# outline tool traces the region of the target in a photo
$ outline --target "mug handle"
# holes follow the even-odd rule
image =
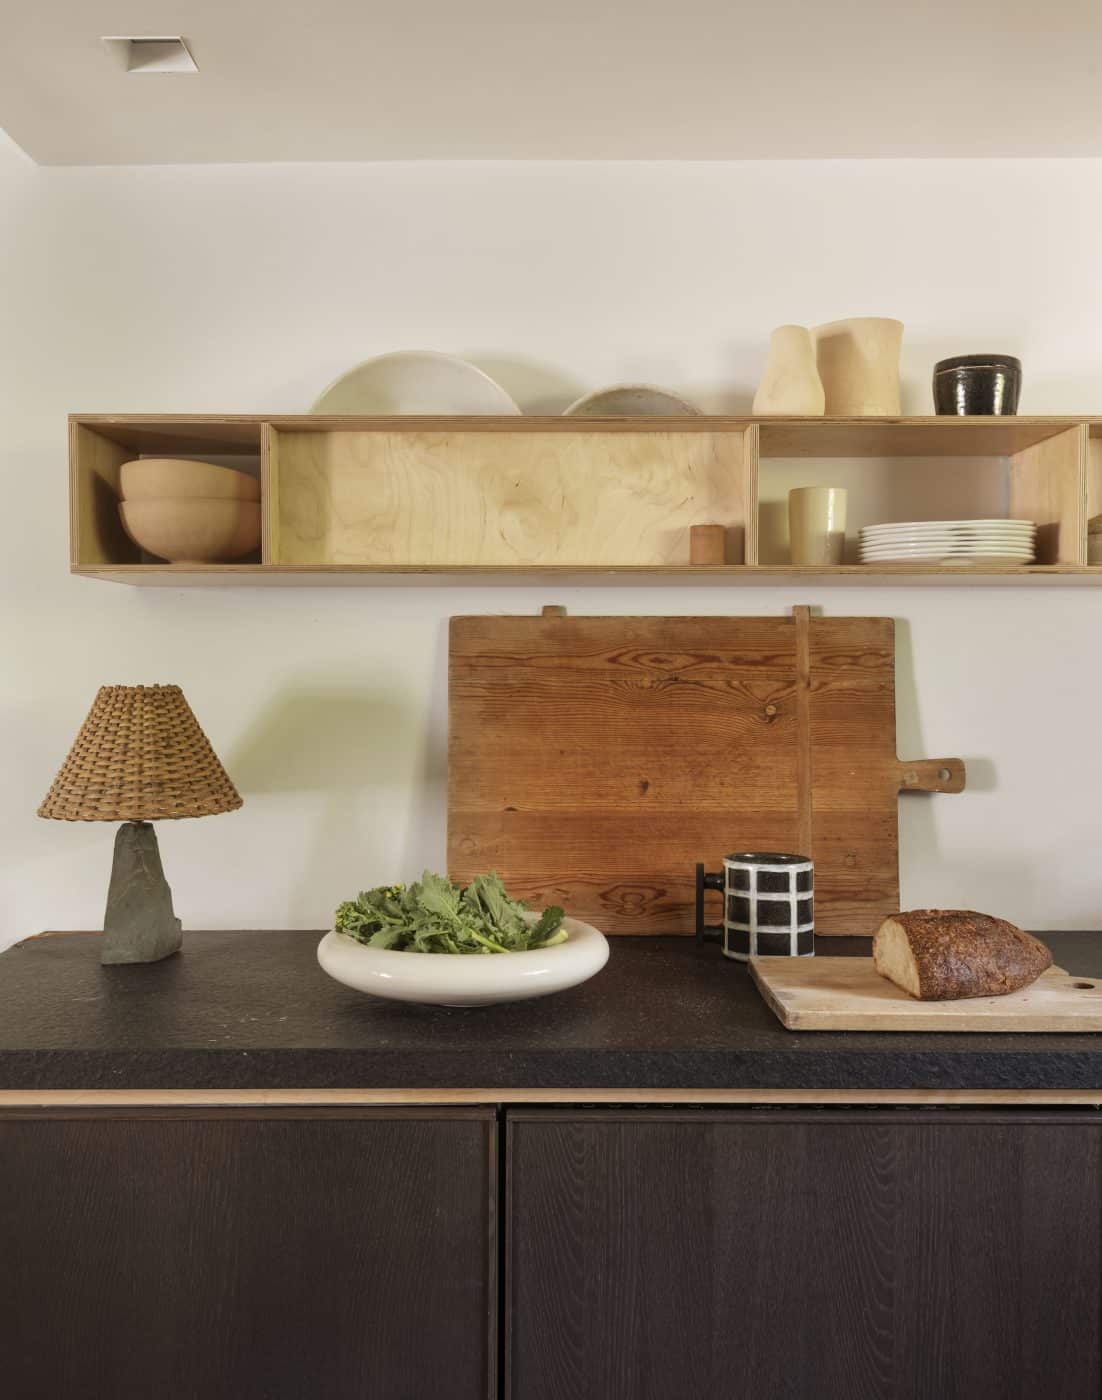
[[[706,873],[703,863],[696,863],[695,901],[695,935],[698,942],[711,941],[722,941],[723,935],[722,925],[707,926],[704,922],[704,893],[707,888],[723,892],[725,887],[724,875],[720,873]]]

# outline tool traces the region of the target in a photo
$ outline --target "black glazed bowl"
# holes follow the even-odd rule
[[[994,354],[974,354],[948,358],[936,363],[933,374],[933,396],[936,415],[1016,415],[1021,384],[1021,363],[1016,357]]]

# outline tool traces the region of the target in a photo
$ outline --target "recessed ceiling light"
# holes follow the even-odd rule
[[[137,73],[195,73],[198,68],[183,38],[179,36],[104,36],[101,41],[109,53],[125,71]]]

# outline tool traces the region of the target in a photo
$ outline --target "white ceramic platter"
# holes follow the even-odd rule
[[[395,415],[520,415],[520,408],[501,386],[473,364],[437,351],[394,352],[364,362],[330,384],[312,406],[313,414]]]
[[[701,412],[699,408],[674,393],[656,386],[641,384],[623,384],[592,392],[582,396],[565,409],[563,416],[600,417],[638,416],[643,417],[684,416],[698,416]]]
[[[384,950],[369,947],[332,930],[320,941],[317,957],[322,969],[337,981],[360,991],[391,1000],[461,1007],[473,1007],[546,996],[580,984],[598,973],[608,961],[609,949],[605,936],[591,925],[568,917],[564,922],[568,941],[545,949],[517,953],[456,955]]]

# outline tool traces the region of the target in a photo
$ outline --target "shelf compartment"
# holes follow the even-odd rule
[[[124,532],[119,515],[121,464],[142,456],[190,457],[229,465],[254,475],[261,475],[261,423],[249,420],[186,421],[160,418],[138,421],[101,417],[70,420],[70,558],[73,569],[150,564],[152,556],[144,555]],[[243,566],[227,564],[215,566],[223,572]],[[173,566],[152,564],[165,569]]]
[[[796,486],[833,485],[848,489],[846,563],[857,564],[859,530],[866,525],[896,521],[980,518],[1029,518],[1037,524],[1037,564],[1085,565],[1086,427],[1061,425],[996,424],[975,419],[972,427],[932,420],[928,424],[904,426],[898,449],[885,456],[878,451],[891,442],[888,424],[845,424],[836,435],[826,428],[805,436],[805,425],[762,425],[758,509],[758,564],[780,566],[788,564],[787,492]],[[801,447],[815,446],[816,452],[780,456],[777,450]],[[972,445],[974,452],[929,451],[936,438],[941,449]],[[837,449],[842,445],[864,449],[852,456]]]
[[[545,433],[518,425],[513,432],[469,427],[315,431],[271,429],[268,451],[268,527],[270,558],[274,564],[313,566],[439,567],[672,565],[689,563],[689,528],[695,523],[720,523],[728,528],[728,561],[743,562],[757,432],[753,427],[684,433],[665,420],[663,430],[606,430],[588,425]]]

